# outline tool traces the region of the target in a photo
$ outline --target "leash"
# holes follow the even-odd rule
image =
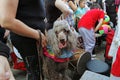
[[[39,34],[39,38],[40,36],[39,41],[37,45],[38,56],[38,60],[40,73],[40,80],[44,80],[42,66],[43,68],[43,59],[42,61],[43,55],[42,56],[43,53],[42,46],[41,42],[42,43],[41,31],[39,30],[38,29]]]

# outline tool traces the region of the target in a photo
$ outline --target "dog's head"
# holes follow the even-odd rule
[[[62,20],[58,21],[55,21],[52,29],[48,31],[47,36],[48,40],[47,38],[48,42],[48,43],[52,48],[55,53],[60,53],[60,50],[64,48],[70,50],[74,49],[76,46],[77,42],[77,38],[75,34],[72,30],[67,22],[68,21]]]

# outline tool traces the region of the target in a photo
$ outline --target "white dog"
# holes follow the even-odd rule
[[[45,48],[44,51],[45,56],[43,62],[44,60],[43,65],[43,66],[44,70],[43,68],[44,76],[49,80],[71,80],[66,74],[65,72],[68,67],[68,62],[70,57],[73,55],[72,50],[76,48],[77,44],[77,37],[76,35],[65,20],[62,20],[54,22],[53,28],[47,31],[47,34],[46,34],[48,42],[48,46],[46,50]],[[53,53],[52,54],[52,56],[50,56],[49,52]]]

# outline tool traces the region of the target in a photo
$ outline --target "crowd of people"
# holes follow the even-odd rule
[[[0,0],[0,50],[0,80],[15,80],[15,79],[10,68],[10,66],[8,60],[7,60],[10,55],[10,51],[8,46],[6,44],[6,40],[8,35],[10,35],[10,39],[12,43],[17,49],[21,55],[23,60],[24,61],[27,73],[26,80],[42,80],[43,76],[39,76],[43,74],[41,72],[41,68],[40,59],[37,57],[39,56],[38,51],[38,46],[42,43],[41,48],[46,47],[47,43],[47,39],[45,34],[46,30],[50,30],[53,26],[53,24],[56,20],[65,19],[68,23],[70,26],[70,28],[80,35],[83,38],[84,48],[86,52],[90,52],[91,56],[93,55],[93,50],[95,46],[96,41],[95,38],[95,32],[97,32],[101,26],[103,22],[105,13],[106,14],[110,15],[109,16],[113,16],[110,12],[106,6],[108,0]],[[120,26],[119,24],[114,22],[115,20],[113,20],[114,27],[118,24],[117,28],[118,30]],[[116,45],[120,46],[118,38],[117,37],[117,45],[115,42],[115,46]],[[117,11],[114,16],[116,20],[117,15],[116,17]],[[117,75],[118,79],[120,79],[120,75]],[[110,78],[112,79],[110,80],[118,80],[116,79]],[[120,7],[118,10],[118,14],[119,16],[119,11]],[[117,61],[120,58],[118,57]],[[116,0],[119,2],[120,0]],[[120,3],[117,5],[118,7]],[[113,19],[112,17],[110,18]]]

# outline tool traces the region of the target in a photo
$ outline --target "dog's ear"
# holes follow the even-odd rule
[[[56,55],[58,55],[55,53],[60,53],[60,51],[58,45],[58,41],[55,33],[53,29],[49,29],[51,30],[48,30],[47,34],[46,37],[47,35],[48,45],[50,45]]]
[[[77,32],[74,30],[70,29],[69,31],[68,38],[69,43],[68,44],[70,49],[75,49],[77,45]]]

